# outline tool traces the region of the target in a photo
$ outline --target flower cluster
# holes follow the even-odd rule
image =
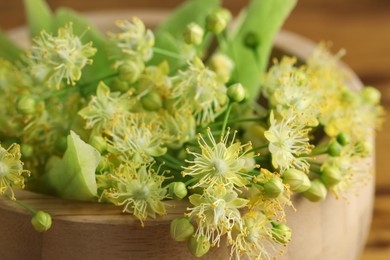
[[[372,87],[355,90],[349,89],[348,76],[337,63],[343,52],[333,56],[324,45],[319,45],[303,66],[294,56],[274,61],[268,72],[263,71],[272,45],[259,47],[259,39],[272,39],[271,31],[256,33],[252,26],[258,13],[247,12],[248,22],[238,23],[234,33],[228,33],[231,12],[223,8],[210,9],[196,7],[199,12],[189,23],[190,13],[175,15],[153,33],[137,18],[116,22],[119,32],[109,33],[106,39],[91,28],[93,33],[84,32],[92,42],[84,42],[84,36],[75,34],[71,23],[59,28],[56,35],[44,31],[32,41],[32,46],[18,61],[0,59],[0,100],[7,108],[0,111],[0,140],[2,144],[11,144],[7,150],[0,146],[0,195],[16,199],[12,188],[52,191],[58,196],[112,203],[138,219],[143,227],[149,218],[170,214],[166,201],[188,198],[188,206],[183,212],[183,217],[172,220],[170,232],[173,239],[187,242],[190,253],[198,257],[227,242],[232,258],[271,259],[290,241],[292,230],[286,224],[286,207],[294,208],[292,194],[301,194],[310,201],[317,202],[326,199],[329,191],[337,197],[344,197],[348,191],[355,191],[370,178],[371,137],[374,129],[380,125],[383,110],[380,104],[380,93]],[[40,232],[51,227],[51,217],[45,213],[33,210],[33,227]],[[209,4],[214,1],[189,1],[187,5]],[[87,73],[83,73],[84,67],[96,61]],[[275,5],[274,1],[263,1],[267,5]],[[215,53],[211,42],[218,43]],[[31,172],[24,170],[22,160]],[[187,12],[193,8],[184,8],[180,12]],[[253,31],[246,36],[241,33]],[[73,26],[86,26],[82,23]]]

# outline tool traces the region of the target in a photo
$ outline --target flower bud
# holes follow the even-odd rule
[[[292,191],[300,193],[307,191],[310,188],[311,184],[310,180],[307,175],[303,172],[299,170],[295,169],[291,168],[293,169],[289,169],[283,173],[282,177],[284,183],[289,185]]]
[[[337,142],[343,146],[344,146],[350,143],[351,142],[351,138],[350,135],[347,134],[343,132],[341,133],[339,133],[336,138]]]
[[[21,153],[24,158],[31,158],[32,154],[33,156],[34,150],[34,149],[32,145],[23,143],[21,145]]]
[[[202,42],[204,34],[204,31],[202,27],[195,23],[189,23],[184,30],[183,34],[184,40],[187,44],[194,45],[200,45]]]
[[[278,177],[274,177],[269,180],[269,181],[265,183],[263,187],[264,189],[265,196],[269,198],[276,198],[283,192],[284,188],[284,186],[281,179]]]
[[[64,152],[67,148],[67,137],[65,136],[61,136],[56,140],[55,144],[55,148],[62,152]]]
[[[230,19],[228,13],[229,15],[228,10],[226,13],[226,9],[223,9],[221,8],[207,16],[206,21],[206,28],[210,31],[216,34],[218,34],[222,32],[226,27]]]
[[[304,192],[304,197],[313,202],[317,202],[321,201],[325,199],[327,195],[327,190],[324,184],[318,179],[316,179],[311,181],[311,186],[308,190]]]
[[[368,86],[364,88],[363,89],[361,93],[363,100],[367,103],[374,105],[379,104],[381,98],[381,94],[380,91],[373,87]]]
[[[36,101],[33,97],[28,95],[25,95],[18,99],[17,104],[17,110],[23,114],[26,115],[30,115],[35,113],[36,111],[37,102]]]
[[[343,178],[343,177],[340,171],[336,167],[330,166],[326,166],[322,169],[320,178],[323,183],[324,183],[326,187],[332,187],[339,183]]]
[[[33,216],[31,220],[31,223],[35,230],[39,232],[44,232],[51,228],[52,223],[52,220],[50,214],[47,213],[42,211],[37,211]]]
[[[141,74],[143,70],[143,64],[132,61],[126,61],[124,64],[120,65],[118,69],[119,77],[120,80],[130,82],[128,83],[133,83],[137,81]]]
[[[141,98],[141,102],[144,108],[149,111],[154,111],[159,109],[163,106],[163,102],[160,95],[156,92],[155,91],[151,91]]]
[[[172,198],[176,200],[180,200],[187,196],[188,192],[188,191],[185,184],[182,182],[172,182],[174,183],[170,183],[169,188],[169,194]]]
[[[190,237],[194,232],[194,228],[193,226],[187,218],[176,218],[171,222],[170,227],[170,234],[172,238],[176,241],[185,241],[189,239]]]
[[[112,85],[111,85],[114,90],[122,92],[125,92],[129,90],[129,85],[127,81],[120,80],[119,78],[115,78],[112,83]]]
[[[284,245],[286,245],[290,240],[291,242],[291,234],[292,234],[291,230],[288,226],[284,224],[280,224],[272,223],[273,226],[272,231],[272,235],[274,240]]]
[[[230,86],[227,91],[227,94],[230,99],[235,102],[240,102],[244,100],[245,96],[245,90],[241,83],[237,83]]]
[[[91,145],[102,154],[103,153],[107,150],[107,143],[105,139],[105,138],[99,135],[95,135],[91,137],[89,143]]]
[[[340,155],[342,150],[342,146],[335,140],[333,140],[329,142],[328,147],[328,154],[333,157],[336,157]]]
[[[257,34],[253,32],[250,32],[246,34],[244,40],[244,45],[248,48],[252,49],[256,49],[259,45],[260,44],[258,35]]]
[[[366,157],[370,155],[372,152],[373,148],[371,143],[366,141],[357,141],[354,146],[354,149],[357,154],[362,157]]]
[[[196,237],[192,235],[188,241],[188,246],[189,250],[194,256],[199,257],[203,256],[205,254],[209,251],[210,247],[210,243],[205,236]]]

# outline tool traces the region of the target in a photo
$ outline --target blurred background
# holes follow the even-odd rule
[[[333,41],[333,50],[336,51],[341,48],[345,48],[347,53],[343,60],[355,71],[365,84],[377,87],[382,93],[382,103],[389,112],[390,104],[390,0],[299,0],[297,7],[284,25],[284,29],[292,30],[315,41]],[[387,172],[386,160],[390,159],[390,114],[387,114],[382,131],[377,134],[376,159],[377,166],[376,183],[376,198],[373,223],[365,251],[362,256],[361,260],[385,260],[390,259],[390,176]],[[111,0],[107,1],[87,0],[46,0],[53,9],[62,6],[66,6],[82,12],[113,9],[147,8],[160,9],[169,11],[185,0]],[[25,23],[23,1],[19,0],[0,0],[0,28],[6,30],[20,26]],[[249,0],[224,0],[225,5],[236,14]]]

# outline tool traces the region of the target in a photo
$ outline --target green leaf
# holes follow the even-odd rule
[[[0,58],[2,58],[10,61],[13,62],[17,60],[19,58],[21,51],[7,36],[4,32],[0,30]]]
[[[173,12],[166,21],[159,26],[155,31],[156,42],[155,43],[155,47],[167,50],[180,55],[181,49],[180,43],[184,43],[182,33],[185,28],[189,23],[194,22],[204,27],[207,15],[217,8],[220,4],[220,0],[188,0]],[[155,53],[152,60],[149,62],[152,64],[160,64],[163,60],[167,60],[169,62],[170,68],[177,68],[186,61],[175,59],[173,59],[161,54]]]
[[[229,39],[229,43],[227,49],[223,51],[229,55],[235,62],[235,70],[233,74],[234,80],[241,83],[246,88],[248,97],[257,98],[260,90],[261,78],[267,67],[273,44],[274,37],[293,8],[296,4],[296,0],[252,0],[246,9],[241,21],[235,30],[236,34]],[[253,34],[259,41],[259,45],[254,49],[250,49],[243,44],[248,33]]]
[[[79,136],[72,131],[71,133],[67,138],[67,149],[62,159],[54,156],[48,164],[48,170],[46,178],[47,182],[55,189],[58,195],[64,198],[88,201],[93,200],[97,195],[97,186],[95,176],[95,172],[100,160],[100,153],[90,145],[81,140]]]
[[[101,32],[97,29],[82,15],[72,10],[65,8],[60,8],[56,11],[55,22],[55,28],[57,29],[71,22],[73,23],[73,30],[75,35],[82,36],[81,39],[83,43],[93,42],[93,48],[97,48],[97,52],[93,58],[94,64],[86,66],[83,70],[83,75],[80,81],[79,80],[79,85],[87,83],[94,82],[98,80],[106,77],[114,73],[114,71],[108,58],[107,49],[107,40]]]
[[[24,0],[25,11],[26,13],[30,35],[32,37],[39,35],[42,30],[49,32],[53,32],[53,20],[52,13],[50,9],[45,0]]]

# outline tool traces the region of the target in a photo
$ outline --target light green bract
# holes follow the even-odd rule
[[[97,188],[95,176],[95,172],[100,160],[100,153],[90,145],[82,141],[79,136],[72,131],[67,140],[67,148],[62,159],[56,157],[52,158],[48,168],[47,177],[49,185],[53,187],[60,196],[64,198],[82,200],[87,201],[93,199],[97,196]]]

